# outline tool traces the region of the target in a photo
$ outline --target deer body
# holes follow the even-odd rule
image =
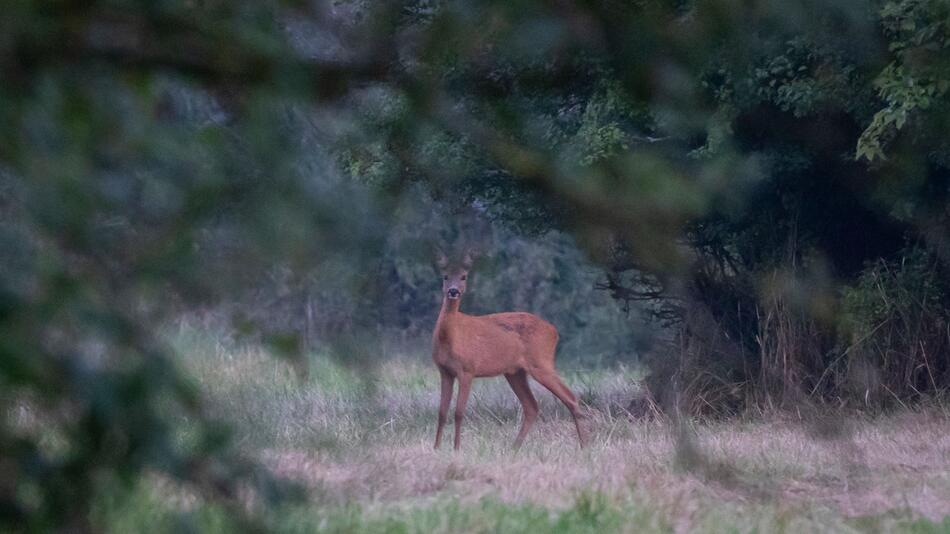
[[[511,374],[532,368],[553,367],[558,334],[555,327],[537,316],[521,312],[500,313],[482,316],[472,316],[456,311],[442,311],[436,327],[433,342],[433,357],[435,364],[450,371],[455,375],[467,373],[477,377],[489,377]]]
[[[548,389],[565,404],[573,417],[581,446],[587,441],[580,424],[581,415],[576,397],[558,376],[554,364],[558,333],[554,326],[536,315],[520,312],[499,313],[481,316],[468,315],[459,311],[461,297],[465,290],[470,260],[467,256],[463,269],[444,275],[442,308],[433,333],[433,360],[440,372],[441,384],[441,397],[435,443],[435,449],[440,445],[455,381],[459,382],[455,413],[455,449],[460,448],[460,430],[473,378],[504,375],[523,406],[523,424],[514,444],[518,448],[538,415],[538,406],[527,380],[529,375]],[[439,268],[446,271],[446,263],[442,257]]]

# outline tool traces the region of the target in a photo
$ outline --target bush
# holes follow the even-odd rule
[[[911,399],[942,392],[950,383],[950,334],[947,302],[950,291],[938,260],[922,248],[914,247],[907,250],[899,260],[890,261],[880,260],[868,266],[854,285],[844,288],[842,302],[843,310],[840,335],[840,351],[844,371],[841,386],[864,398],[864,402]]]

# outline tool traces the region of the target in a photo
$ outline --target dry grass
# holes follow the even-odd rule
[[[624,432],[597,426],[595,443],[588,451],[577,451],[568,420],[544,422],[521,451],[515,453],[506,449],[513,427],[484,421],[467,427],[464,451],[432,451],[428,432],[383,432],[358,450],[334,456],[310,450],[267,450],[263,455],[276,471],[320,489],[324,498],[373,504],[411,506],[439,496],[473,502],[489,496],[510,504],[526,502],[552,507],[570,506],[581,492],[601,492],[611,496],[648,501],[683,528],[693,525],[712,503],[776,505],[779,509],[828,508],[845,516],[872,515],[892,511],[939,520],[950,514],[950,443],[947,423],[928,416],[906,416],[872,425],[863,425],[851,438],[833,442],[817,440],[795,426],[784,424],[760,424],[699,429],[697,438],[710,466],[685,471],[677,465],[674,441],[661,425],[633,424]]]
[[[477,380],[463,432],[463,451],[431,450],[438,394],[437,376],[424,359],[389,361],[364,381],[344,368],[316,357],[313,376],[301,383],[287,366],[255,350],[233,351],[206,344],[192,344],[188,363],[223,416],[235,423],[243,445],[278,473],[310,486],[315,506],[330,507],[360,505],[361,514],[383,515],[451,502],[464,507],[489,500],[516,506],[531,505],[555,511],[572,507],[584,496],[601,495],[618,506],[634,506],[649,510],[657,530],[734,529],[742,531],[782,528],[798,531],[890,530],[920,517],[939,522],[950,515],[950,421],[940,409],[891,415],[885,418],[831,421],[839,430],[831,440],[810,425],[792,421],[692,424],[676,432],[663,422],[632,421],[623,409],[636,387],[636,373],[623,369],[565,373],[567,381],[590,405],[591,447],[579,451],[570,419],[549,393],[532,384],[542,407],[542,417],[519,452],[509,448],[520,422],[519,404],[503,379]]]

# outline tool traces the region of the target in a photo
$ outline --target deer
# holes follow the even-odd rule
[[[519,449],[539,414],[539,408],[528,382],[529,376],[546,388],[566,406],[573,419],[581,449],[586,445],[587,437],[581,426],[582,415],[577,398],[560,377],[555,368],[555,355],[559,334],[556,327],[538,316],[524,312],[508,312],[477,316],[464,314],[460,310],[461,300],[466,291],[468,275],[474,260],[474,252],[467,249],[461,264],[450,268],[449,260],[443,252],[437,251],[436,265],[442,276],[442,306],[432,335],[432,358],[440,374],[441,392],[434,449],[440,448],[455,382],[459,383],[454,416],[454,449],[459,451],[461,442],[461,429],[473,379],[503,375],[521,404],[523,413],[521,426],[512,448]]]

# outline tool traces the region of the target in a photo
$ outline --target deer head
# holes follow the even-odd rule
[[[462,260],[459,264],[453,265],[443,251],[439,249],[436,251],[437,257],[436,262],[438,270],[442,278],[442,288],[443,296],[450,300],[455,300],[460,299],[465,292],[467,287],[467,277],[475,258],[475,252],[471,249],[467,249],[464,254]]]

